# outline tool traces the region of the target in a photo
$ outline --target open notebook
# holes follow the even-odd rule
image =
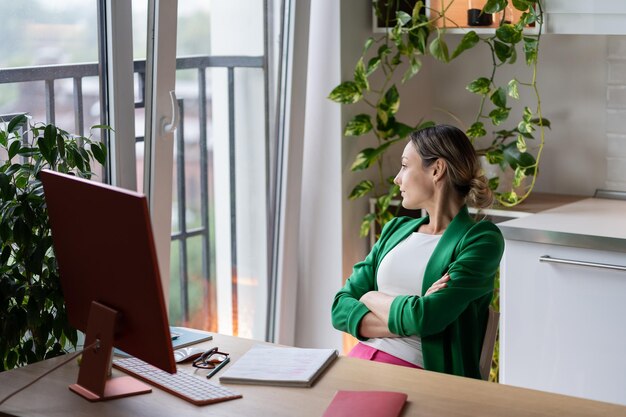
[[[238,359],[233,357],[234,362],[224,373],[220,378],[221,383],[261,384],[266,385],[305,387],[310,387],[318,377],[338,355],[337,351],[333,349],[315,349],[269,346],[260,344],[254,346]]]

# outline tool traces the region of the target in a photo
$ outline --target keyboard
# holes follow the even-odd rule
[[[203,378],[182,372],[171,374],[134,357],[119,359],[113,360],[113,366],[118,369],[130,375],[146,382],[160,389],[179,397],[196,405],[205,405],[240,398],[242,398],[242,395],[221,386],[214,384]]]

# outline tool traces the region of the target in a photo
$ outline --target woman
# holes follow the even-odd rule
[[[402,206],[408,209],[424,209],[428,215],[419,219],[398,216],[386,224],[379,239],[366,259],[354,266],[352,275],[335,297],[332,309],[333,327],[351,334],[360,341],[348,356],[357,357],[475,378],[479,378],[479,358],[486,325],[488,308],[493,292],[494,279],[504,248],[503,238],[498,228],[488,221],[475,222],[469,215],[467,205],[483,208],[492,204],[492,195],[479,164],[475,150],[466,135],[454,126],[440,125],[412,133],[402,155],[402,167],[393,181],[400,187]]]

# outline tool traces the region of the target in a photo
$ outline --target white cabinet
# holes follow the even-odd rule
[[[626,266],[626,253],[528,242],[507,239],[505,253],[501,267],[501,314],[500,359],[500,381],[506,384],[621,404],[626,404],[626,271],[615,270],[596,267],[546,262],[541,262],[540,257],[545,256],[585,262]]]
[[[580,0],[546,0],[544,8],[546,15],[547,33],[568,34],[594,34],[615,35],[626,34],[626,2],[623,0],[604,0],[600,1]]]

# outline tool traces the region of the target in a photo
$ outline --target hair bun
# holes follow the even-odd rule
[[[493,193],[489,186],[487,177],[481,173],[478,173],[470,182],[470,189],[467,196],[467,202],[469,206],[476,208],[486,208],[492,205],[494,200]]]

